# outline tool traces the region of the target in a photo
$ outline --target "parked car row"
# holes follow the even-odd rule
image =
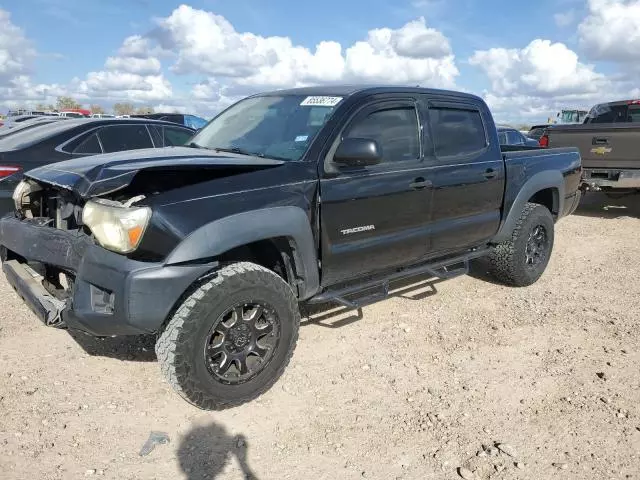
[[[60,117],[36,117],[19,122],[14,128],[0,127],[0,216],[13,210],[12,194],[16,186],[22,178],[23,173],[39,166],[79,157],[130,150],[184,145],[195,133],[194,129],[166,121],[137,118],[133,119],[118,119],[112,118],[96,119],[67,119]]]
[[[168,121],[198,130],[207,124],[207,120],[198,116],[189,114],[169,113],[130,114],[118,115],[103,113],[93,113],[89,110],[83,109],[69,109],[61,111],[42,111],[20,110],[9,111],[6,120],[0,123],[1,128],[3,123],[9,125],[31,118],[38,117],[88,118],[143,118]]]

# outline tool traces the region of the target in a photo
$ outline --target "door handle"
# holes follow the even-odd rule
[[[413,189],[423,189],[432,186],[432,182],[421,177],[417,177],[409,186]]]
[[[497,176],[497,172],[493,169],[492,168],[488,168],[483,174],[483,176],[487,179],[495,178]]]
[[[608,137],[593,137],[592,140],[592,144],[595,145],[606,145],[610,142],[609,141]]]

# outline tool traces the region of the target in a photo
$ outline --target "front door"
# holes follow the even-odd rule
[[[380,101],[367,105],[353,116],[334,142],[321,173],[321,239],[322,285],[327,286],[371,272],[410,263],[425,255],[429,249],[429,236],[428,227],[431,191],[425,177],[425,166],[423,161],[422,128],[415,99],[404,98]],[[350,137],[376,140],[382,152],[383,160],[377,165],[354,168],[339,167],[331,162],[331,157],[341,140]]]

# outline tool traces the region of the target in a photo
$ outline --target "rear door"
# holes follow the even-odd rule
[[[321,182],[321,225],[322,285],[326,286],[370,272],[396,266],[409,264],[426,255],[429,249],[428,225],[431,191],[426,180],[421,141],[422,127],[416,98],[399,98],[372,102],[364,106],[350,119],[334,141],[320,173]],[[355,137],[376,140],[382,149],[383,161],[378,165],[356,168],[339,167],[330,161],[342,138]]]
[[[431,254],[435,255],[479,245],[487,241],[499,230],[504,189],[505,169],[499,145],[490,145],[489,139],[495,138],[487,134],[487,128],[495,128],[487,112],[481,110],[478,105],[471,103],[427,99],[430,148],[424,159],[430,168],[428,177],[433,183],[431,226]]]

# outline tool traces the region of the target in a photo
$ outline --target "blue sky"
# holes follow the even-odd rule
[[[182,3],[168,0],[0,0],[0,11],[5,11],[4,23],[18,30],[22,43],[0,36],[0,105],[27,104],[65,92],[84,102],[108,105],[121,100],[211,113],[250,91],[275,87],[346,80],[381,83],[410,83],[465,89],[484,96],[493,108],[506,120],[541,119],[562,106],[587,106],[605,96],[636,94],[628,78],[633,76],[634,51],[640,52],[640,40],[629,39],[628,28],[640,29],[640,0],[542,0],[524,5],[505,0],[418,0],[400,1],[366,0],[313,2],[240,0],[194,0]],[[340,43],[341,50],[319,56],[316,45],[328,41]],[[134,55],[120,47],[131,36],[140,44]],[[3,64],[25,51],[28,44],[29,52],[3,69]],[[283,45],[271,37],[288,37],[291,45]],[[388,29],[372,40],[369,33],[375,29]],[[228,53],[237,49],[239,58],[246,57],[246,65]],[[621,45],[612,45],[610,25]],[[132,59],[138,59],[145,67],[131,67]],[[221,40],[226,44],[218,50],[210,46]],[[191,30],[190,25],[202,21],[200,29]],[[109,56],[117,60],[107,65]]]

